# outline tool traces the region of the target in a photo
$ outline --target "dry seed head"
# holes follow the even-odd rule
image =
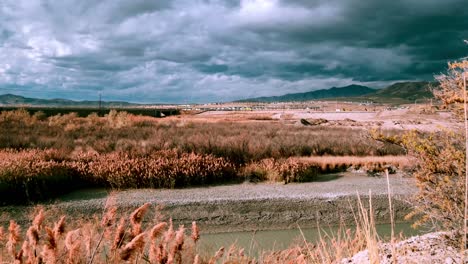
[[[65,247],[69,250],[71,250],[77,242],[79,242],[78,240],[80,229],[74,229],[76,230],[69,231],[66,236],[65,239]]]
[[[112,226],[113,222],[114,222],[117,211],[117,207],[112,207],[106,211],[106,213],[103,218],[101,223],[102,227],[108,227]]]
[[[41,230],[43,221],[44,221],[45,216],[44,215],[44,210],[45,209],[41,208],[38,214],[34,217],[32,225],[38,230]]]
[[[183,225],[181,225],[176,233],[175,239],[175,243],[174,247],[178,250],[182,250],[182,245],[183,247],[184,241],[185,229]]]
[[[113,242],[112,249],[115,249],[120,248],[123,242],[124,237],[125,233],[125,219],[123,218],[122,217],[119,224],[117,227]]]
[[[48,227],[45,228],[47,235],[47,239],[48,245],[46,246],[50,249],[55,250],[57,246],[57,242],[54,231]]]
[[[145,203],[145,204],[135,210],[130,216],[130,220],[133,226],[134,225],[141,223],[142,220],[145,214],[148,210],[150,206],[150,203]]]
[[[56,238],[57,240],[58,236],[59,236],[63,234],[65,230],[65,216],[62,216],[59,221],[55,223],[53,231]]]
[[[224,247],[221,247],[216,253],[214,257],[216,259],[222,258],[224,254],[224,249],[225,251]]]
[[[15,256],[16,249],[16,245],[17,245],[20,239],[20,227],[15,221],[11,220],[10,219],[10,224],[8,229],[9,231],[9,236],[8,241],[6,245],[8,251],[11,255]]]
[[[56,251],[52,249],[47,245],[44,245],[41,254],[43,259],[45,263],[56,263]],[[38,263],[43,263],[42,261]]]
[[[195,243],[199,240],[200,236],[199,233],[199,229],[195,221],[193,223],[192,221],[191,237]]]
[[[114,223],[117,211],[117,207],[113,204],[115,204],[115,198],[113,194],[112,193],[108,199],[107,199],[105,207],[106,209],[106,213],[105,213],[101,222],[102,227],[110,227]]]
[[[231,245],[227,253],[228,258],[232,257],[234,255],[234,251],[236,250],[234,243],[233,245]]]
[[[28,241],[24,241],[21,249],[22,249],[24,257],[28,258],[27,259],[26,263],[33,263],[34,255],[31,249],[31,247]]]
[[[136,237],[138,235],[142,233],[142,227],[141,223],[137,223],[132,225],[132,237]]]
[[[27,235],[29,242],[32,246],[36,246],[38,244],[39,240],[39,233],[37,227],[34,225],[28,228]]]
[[[83,236],[84,246],[86,254],[87,257],[91,256],[91,251],[92,235],[91,231],[87,229],[84,229]]]
[[[161,263],[162,261],[162,251],[164,248],[160,245],[157,244],[155,240],[156,240],[157,236],[153,236],[154,234],[153,230],[157,227],[155,226],[152,231],[151,238],[150,236],[151,243],[149,251],[149,257],[150,263]],[[161,233],[160,231],[157,233]]]
[[[80,244],[79,235],[80,229],[76,229],[67,233],[65,240],[65,247],[66,247],[68,251],[68,255],[67,264],[70,264],[77,263],[80,258]]]
[[[143,249],[145,245],[145,233],[142,233],[137,236],[124,247],[120,253],[120,258],[125,261],[129,260],[136,252],[143,250]]]
[[[165,243],[169,243],[172,239],[174,239],[175,232],[174,232],[172,219],[170,219],[169,223],[169,227],[167,231],[165,233],[165,240],[164,238]]]
[[[167,223],[165,222],[163,222],[156,225],[151,229],[150,236],[151,241],[152,241],[156,239],[161,235],[163,230],[167,225]]]

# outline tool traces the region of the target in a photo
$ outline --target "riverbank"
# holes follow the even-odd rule
[[[187,225],[194,221],[198,223],[203,233],[210,233],[297,228],[298,223],[302,228],[315,227],[318,223],[323,226],[338,225],[341,221],[348,224],[354,223],[352,207],[356,209],[357,193],[366,201],[370,190],[372,197],[372,203],[377,223],[387,223],[390,219],[388,207],[387,185],[385,177],[370,177],[363,173],[342,172],[344,173],[321,175],[317,182],[287,184],[273,183],[249,183],[182,189],[148,189],[113,191],[113,196],[118,206],[124,210],[131,210],[147,201],[153,205],[162,205],[161,213],[166,218],[172,218],[176,224],[183,224]],[[76,218],[84,218],[101,213],[109,193],[103,189],[93,189],[74,192],[64,196],[52,203],[42,204],[45,208],[52,208],[56,212],[61,212]],[[412,209],[406,200],[416,191],[414,180],[397,174],[389,176],[396,221],[403,221],[404,216]],[[20,221],[28,219],[28,212],[32,210],[34,206],[5,206],[0,208],[0,214],[7,214],[11,217]]]

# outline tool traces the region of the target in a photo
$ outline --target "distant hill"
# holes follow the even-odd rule
[[[400,98],[405,99],[411,101],[418,99],[429,98],[433,98],[433,94],[430,90],[431,86],[435,86],[435,83],[429,82],[401,82],[390,85],[389,87],[376,91],[375,95],[379,97],[392,98]]]
[[[298,101],[303,101],[323,99],[323,100],[370,101],[381,103],[394,103],[399,104],[413,102],[418,99],[428,99],[433,98],[430,88],[436,83],[420,81],[421,82],[403,82],[395,83],[383,89],[372,89],[365,86],[355,85],[351,85],[343,87],[320,90],[304,93],[288,94],[281,96],[263,97],[241,100],[239,102],[275,102]]]
[[[99,101],[76,101],[64,99],[43,99],[31,98],[10,94],[0,95],[0,105],[7,106],[17,106],[21,105],[28,106],[41,106],[70,107],[94,107],[99,105]],[[100,103],[104,107],[121,107],[136,106],[139,104],[135,104],[122,101],[104,101]]]
[[[350,97],[360,96],[375,93],[376,90],[365,86],[357,85],[350,85],[343,87],[335,87],[328,89],[318,90],[309,92],[288,94],[280,96],[265,97],[261,97],[242,100],[238,100],[237,102],[278,102],[301,101],[305,101],[321,99],[329,98]]]
[[[378,103],[385,103],[400,104],[413,103],[416,101],[422,102],[422,101],[434,98],[434,97],[430,89],[438,84],[434,82],[418,81],[420,82],[403,82],[395,83],[385,88],[376,91],[375,93],[357,97],[347,98],[347,100],[352,101],[370,101]]]

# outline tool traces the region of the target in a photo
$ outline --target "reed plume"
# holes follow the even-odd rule
[[[81,229],[76,229],[67,233],[65,240],[65,246],[68,251],[68,255],[66,263],[69,264],[78,263],[80,258],[80,242],[79,238]]]
[[[225,249],[226,248],[222,247],[215,253],[215,256],[214,256],[210,259],[209,264],[215,264],[217,261],[218,260],[223,257]]]
[[[24,241],[21,249],[22,249],[24,257],[26,258],[26,263],[30,264],[34,263],[38,263],[36,261],[36,257],[34,252],[31,247],[30,243],[28,241]]]
[[[165,222],[163,222],[156,225],[151,229],[150,234],[151,241],[153,241],[157,239],[162,233],[162,232],[167,225],[167,223]]]
[[[157,240],[159,238],[167,224],[166,222],[161,222],[153,227],[150,232],[150,240],[151,242],[149,252],[149,258],[151,263],[161,263],[162,254],[161,249],[158,245]]]
[[[145,233],[141,233],[134,238],[121,250],[120,255],[121,260],[127,261],[128,260],[137,253],[143,250],[143,249],[145,245]]]
[[[117,212],[117,206],[115,206],[115,198],[114,193],[111,193],[106,201],[105,208],[105,213],[103,217],[101,222],[101,226],[104,228],[108,228],[108,227],[112,226],[115,220]]]
[[[195,244],[199,239],[200,237],[199,233],[199,229],[195,221],[192,222],[191,237]]]
[[[117,226],[113,241],[112,248],[113,249],[117,249],[121,247],[125,234],[125,218],[122,217],[120,221],[118,226]]]
[[[45,217],[44,214],[44,210],[42,207],[40,210],[34,218],[32,224],[32,226],[36,228],[39,232],[42,228],[42,225]]]
[[[15,221],[11,220],[10,219],[10,224],[8,230],[9,230],[9,234],[8,241],[6,245],[8,253],[14,257],[15,257],[16,253],[16,247],[20,240],[21,239],[20,234],[20,227]]]
[[[183,225],[181,225],[176,233],[175,238],[175,243],[174,247],[178,250],[182,250],[182,249],[184,242],[185,229]]]
[[[53,232],[56,239],[60,236],[64,234],[65,230],[65,217],[67,216],[62,216],[59,221],[54,224],[54,227]]]
[[[133,237],[135,237],[142,233],[141,223],[144,216],[148,210],[151,204],[149,203],[145,203],[145,204],[138,208],[135,211],[134,210],[130,216],[130,220],[132,227],[132,233]]]
[[[34,226],[30,226],[27,231],[27,237],[29,241],[30,244],[35,247],[38,243],[40,238],[39,237],[39,232],[36,225],[32,225]]]
[[[170,219],[169,222],[169,227],[167,231],[165,232],[164,237],[165,235],[164,242],[167,244],[173,240],[175,235],[175,233],[174,231],[172,219]]]

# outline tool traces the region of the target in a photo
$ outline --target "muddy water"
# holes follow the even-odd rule
[[[244,248],[246,253],[251,253],[250,255],[256,255],[260,252],[285,249],[296,242],[304,241],[300,231],[297,227],[296,229],[288,229],[251,232],[235,232],[211,234],[202,234],[199,245],[202,252],[212,253],[217,251],[221,247],[228,249],[231,245],[236,244],[239,248]],[[317,228],[313,228],[301,229],[305,237],[308,242],[315,242],[319,240],[321,234],[323,236],[327,233],[331,235],[338,232],[338,227],[328,227],[320,230],[320,234]],[[419,234],[422,232],[412,228],[410,223],[398,223],[395,227],[395,234],[399,234],[400,232],[406,237],[408,237]],[[376,226],[379,236],[385,240],[389,238],[391,233],[391,228],[389,224],[380,224]]]

